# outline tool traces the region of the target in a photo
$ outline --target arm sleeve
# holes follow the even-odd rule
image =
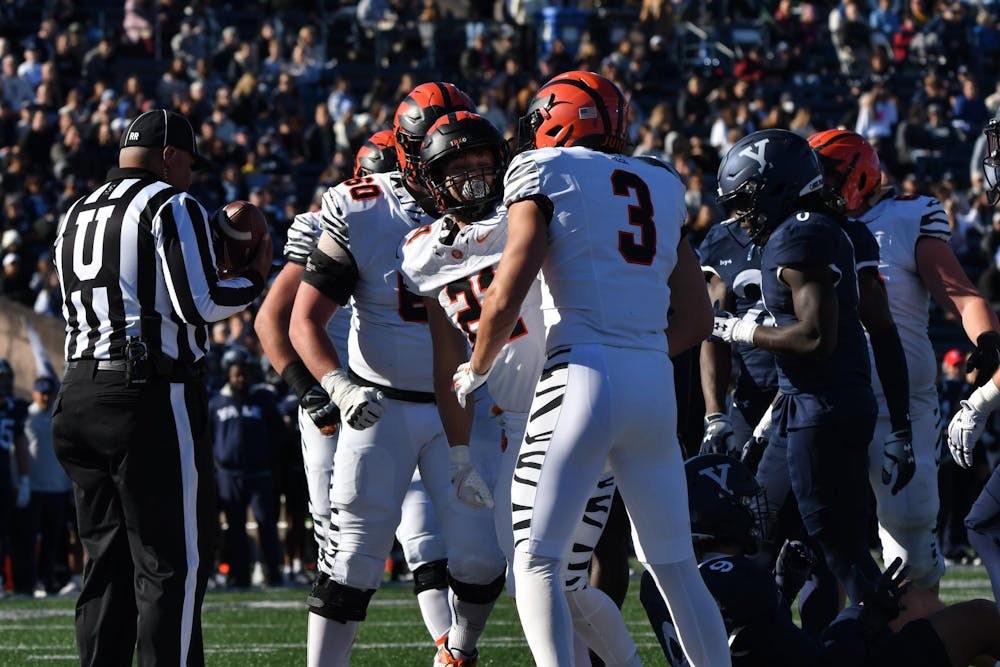
[[[870,339],[875,360],[876,369],[884,390],[893,431],[910,427],[909,418],[909,387],[908,370],[906,358],[897,329],[895,325],[877,332],[870,332]]]
[[[153,229],[171,300],[176,311],[186,323],[196,326],[218,321],[244,310],[262,291],[265,285],[264,279],[251,269],[235,278],[224,281],[219,280],[211,241],[207,215],[203,207],[193,198],[186,194],[180,194],[167,201],[154,218]]]
[[[359,277],[357,266],[351,254],[329,233],[324,232],[315,250],[311,253],[302,276],[302,281],[313,286],[324,295],[342,306],[346,304],[353,293]]]

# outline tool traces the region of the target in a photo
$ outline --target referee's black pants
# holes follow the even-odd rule
[[[53,430],[55,453],[74,483],[79,535],[88,558],[84,570],[82,590],[76,605],[76,636],[82,665],[128,666],[138,645],[138,665],[204,665],[200,610],[212,562],[212,551],[217,525],[212,457],[207,415],[207,394],[201,382],[171,383],[160,377],[139,388],[127,387],[123,372],[96,369],[96,363],[83,361],[68,370],[54,407]]]

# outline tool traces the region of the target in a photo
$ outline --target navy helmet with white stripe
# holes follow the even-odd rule
[[[817,155],[804,137],[786,130],[770,129],[752,133],[738,141],[723,158],[718,171],[718,202],[735,222],[742,225],[750,239],[757,245],[763,246],[775,228],[794,212],[804,207],[803,199],[812,194],[822,192],[824,185],[823,171]]]

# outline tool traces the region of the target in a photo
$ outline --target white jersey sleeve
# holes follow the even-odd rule
[[[930,294],[920,276],[916,258],[916,247],[921,238],[927,237],[947,242],[951,236],[948,218],[939,201],[931,197],[902,195],[885,197],[868,211],[861,220],[868,225],[879,246],[879,271],[886,288],[891,314],[899,332],[906,357],[912,397],[934,391],[937,368],[936,358],[927,331],[928,327]],[[873,372],[872,385],[878,398],[884,396],[877,374]]]
[[[549,246],[542,270],[544,312],[548,328],[548,352],[576,344],[591,343],[666,351],[665,331],[670,295],[667,281],[675,266],[682,225],[686,216],[683,183],[671,169],[636,158],[601,153],[580,147],[528,151],[515,157],[505,177],[505,202],[509,205],[525,199],[535,199],[543,208],[552,205],[552,216],[548,230]]]
[[[401,246],[402,270],[405,280],[416,292],[437,298],[453,326],[465,333],[470,343],[474,344],[482,311],[483,300],[494,278],[506,240],[506,210],[501,208],[490,218],[459,228],[453,221],[443,218],[409,233]],[[487,383],[489,395],[498,407],[507,412],[527,412],[532,400],[535,386],[545,360],[545,329],[541,312],[541,285],[537,279],[532,285],[522,305],[521,313],[508,342],[499,355]]]
[[[287,261],[304,266],[307,262],[309,256],[315,248],[322,230],[322,215],[318,212],[306,212],[295,215],[289,227],[283,253]]]
[[[359,273],[352,297],[353,313],[348,343],[351,370],[368,381],[398,389],[426,392],[433,392],[432,369],[432,352],[425,308],[421,299],[404,287],[397,250],[403,237],[414,228],[432,223],[432,219],[406,189],[398,172],[375,174],[346,181],[327,191],[323,198],[323,232],[329,235],[351,255]]]
[[[283,252],[288,262],[305,266],[310,255],[315,248],[323,229],[321,212],[304,212],[295,216],[288,230],[286,243]],[[327,331],[333,343],[342,364],[346,366],[349,362],[348,339],[352,309],[349,302],[336,311],[327,326]]]
[[[426,296],[435,296],[444,285],[477,272],[483,268],[496,265],[501,257],[506,240],[507,232],[505,210],[501,209],[489,218],[460,228],[452,219],[446,216],[429,225],[412,230],[401,243],[402,271],[407,286],[416,293]]]

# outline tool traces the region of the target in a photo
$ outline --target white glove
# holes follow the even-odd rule
[[[20,509],[26,508],[30,501],[31,493],[30,480],[27,475],[23,475],[19,478],[18,489],[16,500],[16,507]]]
[[[966,399],[960,402],[961,408],[950,421],[948,428],[948,444],[953,458],[958,465],[964,468],[971,468],[973,461],[973,451],[985,429],[989,414],[975,409]]]
[[[721,413],[711,413],[704,418],[705,427],[704,434],[700,449],[700,454],[721,454],[729,456],[735,456],[736,443],[734,437],[730,416]]]
[[[715,315],[713,329],[710,339],[716,342],[753,344],[753,335],[759,325],[755,322],[737,317],[725,311],[720,311]]]
[[[449,449],[451,481],[456,490],[457,497],[459,501],[473,508],[494,507],[492,495],[487,485],[471,462],[469,445],[453,445]]]
[[[485,383],[489,375],[490,370],[482,374],[474,372],[471,367],[471,362],[465,362],[458,366],[457,370],[453,375],[453,390],[460,406],[464,408],[466,405],[466,400],[468,396]]]
[[[352,428],[362,430],[372,426],[379,420],[385,410],[381,402],[384,398],[382,392],[374,388],[355,384],[349,378],[347,372],[343,369],[336,369],[324,375],[320,384],[340,410],[342,421]]]

